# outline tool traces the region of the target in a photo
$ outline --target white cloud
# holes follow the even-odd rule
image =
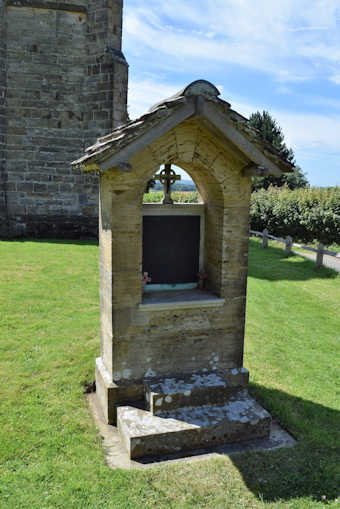
[[[321,96],[316,96],[309,98],[309,101],[311,105],[318,105],[327,107],[332,109],[333,110],[339,110],[340,108],[340,99],[336,99],[331,97],[326,97],[319,95]]]
[[[289,31],[295,32],[314,31],[328,30],[328,27],[326,26],[308,26],[304,26],[302,27],[290,28]]]
[[[295,153],[298,165],[300,159],[315,161],[335,157],[339,150],[340,114],[326,115],[311,113],[296,113],[276,108],[270,109],[270,113],[277,121],[284,133],[287,146],[292,147]],[[151,78],[140,81],[135,80],[130,82],[130,92],[129,97],[130,113],[133,118],[147,111],[152,104],[168,97],[179,91],[182,84],[169,85]],[[267,105],[252,104],[238,97],[233,98],[229,91],[223,89],[223,98],[230,102],[233,109],[247,117],[257,110],[268,109]]]
[[[268,109],[272,117],[278,122],[284,133],[287,146],[292,147],[296,153],[302,151],[311,155],[317,150],[325,153],[336,154],[339,150],[340,114],[334,114],[298,113],[275,108],[269,108],[265,105],[263,107],[236,100],[232,102],[232,108],[247,117],[248,117],[257,110]],[[340,107],[340,103],[336,105]]]
[[[171,85],[157,81],[151,77],[149,78],[138,81],[131,79],[129,82],[128,104],[129,114],[132,119],[140,116],[145,113],[155,104],[177,93],[181,88],[181,86]]]
[[[340,74],[336,74],[331,76],[331,82],[332,80],[335,84],[340,85]]]
[[[185,0],[174,0],[170,2],[148,1],[147,6],[139,0],[132,0],[126,7],[125,35],[128,47],[134,52],[142,46],[157,62],[159,69],[164,63],[167,67],[173,63],[182,63],[192,59],[205,65],[222,64],[234,64],[270,73],[280,82],[290,82],[310,79],[318,73],[330,77],[331,70],[329,66],[340,61],[340,34],[339,25],[340,9],[338,0],[299,0],[298,4],[295,0],[234,0]],[[316,58],[320,61],[320,66],[315,65]]]
[[[340,62],[340,50],[339,43],[333,44],[318,43],[313,45],[301,45],[299,49],[300,54],[311,59],[315,59],[318,58],[322,59],[331,63],[335,63]]]
[[[319,151],[330,154],[338,152],[339,148],[340,115],[330,115],[293,113],[274,110],[271,114],[276,118],[284,133],[287,141],[287,145],[292,146],[294,151],[312,152]]]

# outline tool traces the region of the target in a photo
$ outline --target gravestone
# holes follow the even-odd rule
[[[199,79],[174,96],[153,107],[147,114],[116,129],[87,150],[86,155],[74,163],[86,172],[97,172],[100,178],[100,261],[101,283],[101,354],[96,363],[96,396],[107,422],[117,426],[131,458],[159,455],[254,438],[268,437],[271,416],[248,395],[247,388],[249,374],[243,363],[244,328],[246,296],[249,208],[252,175],[268,173],[278,175],[293,168],[250,127],[246,119],[231,109],[230,104],[220,99],[218,90],[209,82]],[[180,166],[194,179],[202,200],[201,204],[172,204],[170,188],[165,180],[165,204],[143,204],[143,193],[147,183],[157,172],[163,163],[169,176],[171,163]],[[144,285],[150,275],[151,283]]]

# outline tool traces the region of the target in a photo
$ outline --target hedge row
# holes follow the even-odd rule
[[[317,240],[327,245],[340,244],[340,187],[324,188],[310,188],[290,190],[286,188],[271,187],[267,190],[263,189],[252,193],[250,215],[251,229],[261,231],[267,228],[271,234],[281,237],[289,235],[296,241],[309,243]],[[198,203],[199,198],[197,192],[184,192],[176,191],[171,194],[176,203]],[[161,202],[163,195],[163,191],[152,191],[144,195],[144,203]]]
[[[251,229],[261,231],[267,227],[270,234],[281,237],[289,235],[296,241],[307,242],[319,241],[327,245],[334,243],[340,244],[340,187],[326,188],[313,188],[289,190],[288,188],[276,188],[272,187],[267,190],[262,189],[252,193],[251,206]]]

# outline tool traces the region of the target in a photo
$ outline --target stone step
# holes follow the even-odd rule
[[[213,446],[246,440],[264,438],[269,437],[271,419],[270,414],[251,398],[246,390],[242,389],[232,396],[230,400],[224,405],[207,405],[200,407],[188,407],[161,413],[157,416],[148,411],[129,406],[117,407],[118,428],[131,459],[147,457],[155,457],[190,450],[207,448]]]
[[[249,373],[243,367],[241,370],[231,370],[230,372],[221,374],[214,373],[193,374],[179,378],[168,378],[152,380],[145,383],[145,397],[147,409],[154,415],[158,415],[162,412],[184,407],[192,407],[212,404],[221,405],[225,403],[235,392],[241,386],[247,386]]]

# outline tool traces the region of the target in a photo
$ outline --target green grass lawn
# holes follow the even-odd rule
[[[113,471],[106,467],[104,453],[83,394],[84,382],[94,380],[94,360],[99,350],[98,249],[92,242],[14,241],[0,243],[0,508],[46,509],[51,508],[207,508],[287,508],[340,507],[336,499],[340,492],[339,402],[340,276],[325,268],[316,272],[314,263],[299,257],[284,258],[282,249],[270,248],[262,250],[257,240],[251,240],[248,291],[245,364],[251,375],[251,390],[276,419],[299,440],[296,448],[263,453],[255,453],[153,468],[141,471]]]

